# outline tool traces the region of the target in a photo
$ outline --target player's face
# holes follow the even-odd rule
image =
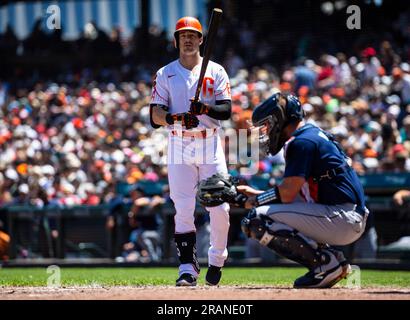
[[[181,31],[179,34],[179,46],[181,54],[189,55],[192,54],[196,54],[199,50],[199,48],[202,43],[202,38],[198,33],[194,31],[187,30],[185,31]]]

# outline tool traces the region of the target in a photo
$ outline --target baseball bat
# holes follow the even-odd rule
[[[200,75],[198,81],[194,98],[194,101],[198,103],[203,81],[209,60],[210,60],[210,56],[212,52],[215,41],[215,39],[223,11],[218,8],[214,8],[209,22],[208,31],[206,39],[205,44],[204,54],[201,66]]]

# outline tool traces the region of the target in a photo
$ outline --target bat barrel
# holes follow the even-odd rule
[[[194,101],[199,101],[199,97],[204,77],[207,67],[214,45],[217,32],[221,18],[222,14],[222,10],[218,8],[214,8],[209,23],[208,32],[205,43],[204,55],[203,58],[201,68],[195,95]]]

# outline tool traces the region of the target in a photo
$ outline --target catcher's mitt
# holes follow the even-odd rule
[[[218,206],[225,202],[235,205],[240,206],[244,206],[247,199],[247,196],[237,191],[236,187],[238,180],[232,176],[223,174],[217,173],[208,178],[203,180],[199,182],[198,186],[197,197],[201,205],[207,207],[213,207]]]

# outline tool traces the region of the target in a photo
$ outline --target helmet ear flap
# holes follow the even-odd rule
[[[287,102],[286,108],[286,112],[288,116],[288,121],[298,121],[302,120],[305,116],[305,112],[302,107],[300,102],[297,97],[293,95],[290,95],[286,97],[286,104]]]
[[[179,49],[179,34],[180,33],[176,32],[174,34],[174,47],[177,49]]]

